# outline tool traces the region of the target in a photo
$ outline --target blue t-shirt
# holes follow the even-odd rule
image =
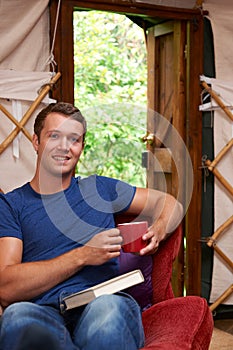
[[[28,183],[6,194],[0,194],[0,237],[15,237],[23,241],[23,262],[39,261],[53,258],[82,245],[89,241],[98,232],[115,227],[114,214],[127,210],[131,203],[135,193],[135,187],[118,180],[100,176],[93,175],[83,179],[73,177],[69,188],[62,192],[50,195],[41,195],[35,192]],[[59,307],[60,299],[66,295],[79,291],[113,277],[118,274],[118,259],[113,259],[99,266],[87,266],[71,277],[44,293],[33,299],[34,303]]]

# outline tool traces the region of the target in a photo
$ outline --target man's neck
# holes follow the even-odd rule
[[[71,182],[71,176],[63,177],[64,178],[53,176],[55,177],[47,177],[43,179],[42,175],[40,177],[36,174],[31,181],[30,184],[34,191],[41,194],[50,194],[57,193],[63,191],[69,187]]]

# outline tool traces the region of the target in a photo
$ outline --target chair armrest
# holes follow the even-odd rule
[[[183,234],[182,229],[181,223],[172,234],[165,240],[160,243],[159,248],[153,257],[152,283],[153,289],[153,304],[175,297],[172,289],[171,281],[172,275],[173,263],[179,252],[181,242]]]
[[[178,350],[188,349],[199,350],[208,350],[213,330],[213,318],[211,312],[205,299],[197,296],[189,296],[170,299],[154,305],[142,313],[142,317],[145,334],[145,346],[143,350],[149,349]]]

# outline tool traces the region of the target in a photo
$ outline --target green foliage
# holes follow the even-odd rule
[[[86,136],[85,143],[84,153],[80,160],[76,171],[80,175],[86,176],[94,172],[100,175],[114,177],[138,186],[146,186],[146,175],[145,170],[141,166],[141,154],[145,146],[141,143],[140,138],[144,132],[144,125],[140,125],[140,120],[144,122],[145,116],[145,109],[130,105],[121,105],[108,105],[94,108],[83,111],[88,120],[89,115],[94,116],[92,122],[88,127],[88,131]]]
[[[85,151],[77,170],[79,174],[86,176],[94,172],[98,174],[119,178],[140,186],[145,186],[145,170],[141,168],[141,153],[145,146],[140,141],[140,137],[145,133],[146,115],[145,111],[146,101],[146,51],[143,31],[125,16],[109,13],[93,11],[87,12],[74,12],[74,50],[75,72],[75,103],[82,111],[88,122],[88,128]],[[134,105],[140,105],[143,109],[136,107]]]
[[[133,103],[146,103],[146,54],[143,30],[126,17],[121,15],[109,13],[103,13],[95,11],[89,12],[74,12],[74,50],[75,72],[75,100],[81,109],[91,105],[103,104],[117,102],[123,103],[133,101]]]

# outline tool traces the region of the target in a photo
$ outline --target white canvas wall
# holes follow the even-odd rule
[[[49,21],[48,6],[49,0],[20,0],[1,0],[0,11],[0,34],[0,69],[10,69],[28,71],[43,71],[45,62],[49,54]]]
[[[212,89],[216,92],[226,105],[233,105],[233,63],[232,59],[233,55],[233,5],[231,0],[206,0],[203,7],[209,11],[209,18],[211,21],[213,31],[216,73],[216,81],[213,81]],[[214,257],[214,261],[211,296],[210,301],[214,302],[233,282],[232,272],[227,264],[215,252]],[[214,191],[215,195],[214,212],[214,222],[215,230],[231,216],[233,211],[233,202],[232,197],[216,178]],[[214,114],[214,151],[216,156],[220,151],[233,136],[233,123],[222,110],[218,109]],[[222,251],[233,261],[233,224],[226,229],[218,240],[218,244]],[[231,149],[218,164],[217,168],[233,187],[233,149]],[[226,304],[233,304],[233,294],[223,303]]]
[[[21,72],[42,71],[49,70],[44,64],[49,56],[49,17],[48,4],[49,0],[25,0],[21,1],[15,0],[2,0],[0,7],[0,35],[0,70],[15,70]],[[30,180],[34,171],[36,156],[31,144],[25,136],[21,135],[19,139],[19,159],[13,156],[12,143],[0,156],[0,188],[5,192],[10,190]],[[4,141],[7,135],[12,131],[13,123],[0,111],[0,145]],[[12,100],[13,96],[11,93],[10,100],[0,98],[0,103],[12,113]],[[22,113],[24,114],[29,107],[31,102],[27,102],[28,96],[25,90],[24,100],[20,100],[22,105]],[[32,117],[25,126],[32,135],[34,118],[36,113],[34,113]],[[4,86],[0,84],[0,96],[6,93]]]

